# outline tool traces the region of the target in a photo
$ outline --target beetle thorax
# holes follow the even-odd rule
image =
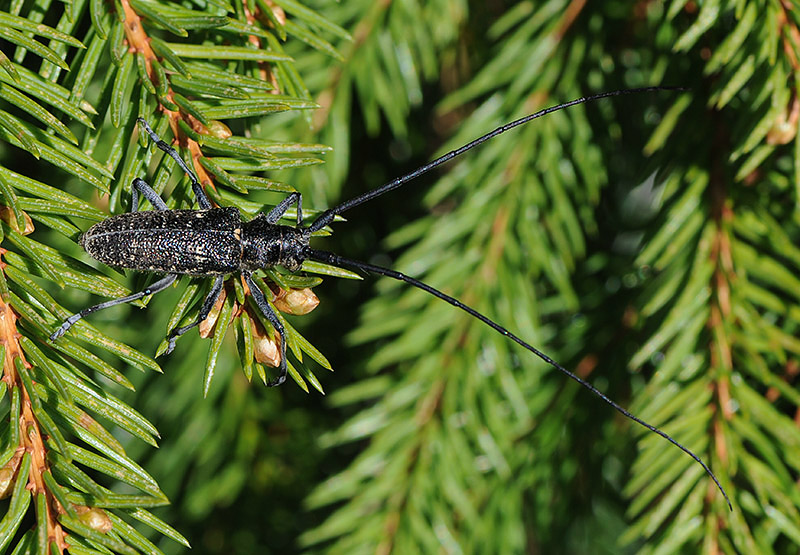
[[[308,230],[268,223],[263,215],[243,224],[241,241],[242,245],[242,269],[253,271],[257,269],[275,266],[282,266],[291,271],[298,271],[306,257],[305,250],[309,243],[310,234]]]

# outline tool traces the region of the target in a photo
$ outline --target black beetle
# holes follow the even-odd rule
[[[49,338],[54,340],[63,335],[74,323],[93,312],[160,292],[173,283],[179,275],[215,276],[215,281],[195,320],[188,325],[171,330],[165,355],[171,353],[178,337],[205,320],[221,293],[225,274],[241,272],[257,305],[281,337],[280,375],[267,385],[274,386],[285,382],[287,371],[285,329],[252,277],[252,271],[279,265],[296,272],[309,255],[307,251],[311,229],[302,227],[302,202],[300,193],[292,193],[268,213],[259,215],[250,221],[244,222],[237,207],[213,208],[193,172],[174,149],[160,139],[145,120],[140,118],[139,122],[158,147],[174,158],[191,179],[194,192],[201,210],[169,210],[164,202],[144,180],[137,178],[132,183],[131,212],[114,216],[95,225],[80,237],[80,244],[93,258],[110,266],[167,274],[164,278],[140,292],[89,307],[67,318]],[[297,227],[282,225],[276,223],[291,205],[297,203]],[[156,210],[138,212],[138,193],[149,200]]]

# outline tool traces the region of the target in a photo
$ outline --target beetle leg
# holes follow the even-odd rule
[[[142,179],[137,177],[132,181],[131,202],[131,208],[130,212],[137,212],[138,210],[139,193],[141,193],[153,206],[156,210],[168,210],[167,205],[151,186]]]
[[[246,272],[241,272],[244,278],[258,307],[271,324],[280,337],[280,343],[281,355],[279,375],[276,379],[267,383],[268,388],[282,384],[286,380],[287,372],[286,345],[286,335],[284,327],[271,307],[263,293],[254,281],[250,273]]]
[[[164,278],[154,283],[142,291],[123,297],[104,302],[87,308],[67,318],[57,330],[50,336],[50,340],[53,341],[65,334],[68,329],[79,320],[92,313],[106,308],[133,301],[149,295],[155,294],[165,289],[173,283],[178,275],[170,274]]]
[[[207,209],[211,208],[211,204],[198,179],[187,163],[181,157],[178,151],[160,138],[150,126],[143,118],[136,119],[143,127],[158,148],[173,158],[190,179],[193,191],[197,199],[198,204],[201,209]]]
[[[303,224],[302,207],[302,195],[298,192],[293,192],[270,211],[266,217],[268,223],[275,224],[292,204],[297,204],[297,226],[299,227]]]
[[[206,319],[217,300],[222,290],[224,280],[224,276],[218,275],[215,280],[211,290],[204,300],[196,320],[189,324],[182,327],[177,327],[172,330],[168,337],[169,344],[164,354],[170,354],[174,349],[177,338],[199,324]]]

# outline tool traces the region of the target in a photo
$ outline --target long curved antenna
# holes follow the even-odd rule
[[[637,88],[611,91],[584,97],[544,109],[504,125],[442,156],[403,176],[397,178],[383,185],[342,203],[322,213],[309,227],[312,233],[331,223],[336,216],[356,206],[369,201],[397,188],[498,135],[545,115],[573,106],[612,96],[668,90],[688,90],[683,87],[660,86]]]
[[[310,259],[336,266],[341,266],[389,277],[407,283],[424,291],[466,312],[490,327],[502,335],[506,336],[599,397],[621,414],[664,438],[687,454],[703,467],[705,471],[712,479],[723,495],[732,512],[732,505],[729,497],[712,471],[697,455],[658,428],[640,419],[609,398],[591,384],[565,368],[545,354],[497,323],[467,305],[435,288],[416,279],[394,270],[342,257],[336,254],[307,247],[303,253]]]

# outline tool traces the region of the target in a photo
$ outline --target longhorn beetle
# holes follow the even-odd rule
[[[302,196],[295,191],[267,213],[244,222],[237,207],[213,207],[194,173],[175,149],[159,138],[143,118],[138,120],[156,146],[174,159],[189,178],[199,206],[198,210],[170,210],[154,190],[141,178],[133,179],[131,212],[114,216],[91,227],[80,239],[81,246],[94,258],[109,265],[167,275],[140,292],[89,307],[67,318],[49,339],[56,340],[80,319],[93,312],[160,292],[173,283],[179,275],[214,277],[214,282],[194,322],[169,331],[167,354],[173,350],[177,338],[206,319],[220,294],[225,274],[240,272],[256,304],[280,336],[280,375],[267,385],[274,386],[284,382],[287,374],[285,329],[251,275],[259,269],[281,266],[292,272],[300,270],[303,260],[312,260],[388,277],[408,283],[464,311],[523,347],[597,396],[623,415],[664,438],[694,459],[714,481],[732,510],[732,506],[726,492],[705,462],[666,433],[633,415],[590,384],[499,324],[456,299],[418,280],[394,270],[342,257],[336,254],[311,248],[309,244],[311,234],[332,223],[337,215],[395,189],[494,137],[530,121],[559,110],[610,96],[664,90],[682,90],[677,87],[647,87],[607,92],[581,98],[545,109],[502,126],[456,149],[409,173],[325,211],[310,224],[303,226]],[[297,207],[296,225],[292,227],[276,223],[294,203]],[[156,210],[138,212],[138,194],[143,195]]]

